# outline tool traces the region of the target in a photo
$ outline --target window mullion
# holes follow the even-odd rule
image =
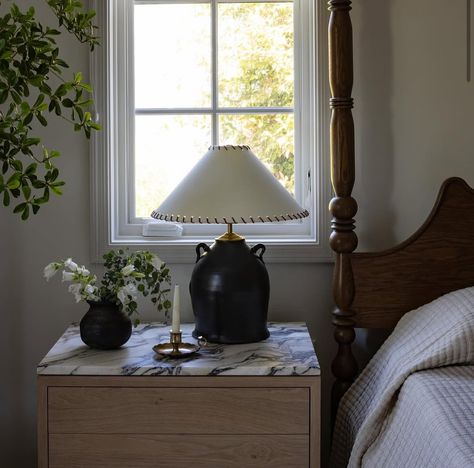
[[[218,104],[218,62],[217,64],[218,56],[218,10],[217,0],[211,0],[211,34],[212,42],[211,47],[212,59],[211,57],[212,65],[212,89],[211,93],[212,99],[212,145],[217,145],[219,142],[219,125],[217,112]]]
[[[179,114],[187,115],[185,114],[214,114],[212,113],[221,114],[289,114],[294,113],[294,108],[278,107],[250,107],[214,108],[209,108],[135,108],[135,115],[149,115],[170,114],[174,115]]]

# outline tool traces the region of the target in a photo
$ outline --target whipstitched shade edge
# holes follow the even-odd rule
[[[184,223],[199,224],[244,224],[288,221],[302,219],[309,216],[308,210],[304,210],[293,214],[288,214],[276,216],[257,216],[234,218],[236,217],[219,217],[215,218],[189,217],[188,220],[186,216],[176,215],[172,214],[172,215],[161,213],[154,211],[152,212],[151,217],[163,221]]]

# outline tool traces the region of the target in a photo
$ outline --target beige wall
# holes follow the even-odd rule
[[[449,176],[461,176],[474,185],[474,81],[468,83],[466,77],[466,0],[355,0],[353,14],[355,49],[355,101],[357,172],[355,196],[359,203],[358,230],[362,248],[384,248],[412,233],[431,209],[441,182]]]
[[[466,83],[465,0],[355,0],[354,7],[356,129],[357,147],[357,186],[355,192],[360,205],[358,231],[363,247],[386,247],[413,231],[430,209],[441,181],[449,175],[461,175],[474,185],[473,147],[474,83]],[[75,305],[63,286],[57,281],[46,284],[42,278],[42,266],[54,259],[72,256],[83,262],[89,262],[89,158],[87,142],[61,122],[54,121],[46,130],[45,140],[63,152],[60,164],[67,184],[64,195],[42,209],[39,216],[24,224],[7,211],[0,209],[0,451],[5,467],[35,467],[35,365],[70,322],[79,319],[86,309],[83,304]],[[329,363],[334,350],[329,315],[331,307],[331,265],[323,264],[268,265],[272,287],[270,318],[274,320],[305,320],[309,324],[323,368],[323,411],[326,415],[329,403]],[[87,51],[68,38],[61,38],[63,52],[74,69],[88,70]],[[183,284],[187,283],[193,265],[172,265],[173,279]],[[51,17],[42,0],[21,0],[20,5],[34,4],[42,17]],[[356,349],[364,355],[372,337],[361,334]],[[189,300],[184,300],[185,318],[192,318]],[[143,318],[153,319],[153,313],[146,311]],[[325,417],[325,435],[329,420]]]

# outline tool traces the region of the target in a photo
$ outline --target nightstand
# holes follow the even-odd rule
[[[159,342],[168,341],[169,327],[154,323],[141,325],[134,331],[130,340],[123,348],[113,351],[98,351],[86,347],[80,339],[77,325],[69,328],[38,366],[38,466],[56,468],[126,468],[156,467],[231,468],[270,467],[274,468],[319,467],[320,451],[320,369],[306,325],[299,323],[269,323],[270,338],[262,342],[239,345],[210,344],[197,355],[181,360],[156,357],[151,347]],[[195,342],[190,336],[193,325],[183,325],[183,341]]]

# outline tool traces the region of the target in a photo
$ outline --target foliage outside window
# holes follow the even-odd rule
[[[248,144],[291,193],[295,192],[294,49],[293,2],[246,2],[224,3],[211,1],[202,3],[154,3],[136,2],[134,11],[135,83],[135,216],[146,218],[188,172],[211,144]]]

